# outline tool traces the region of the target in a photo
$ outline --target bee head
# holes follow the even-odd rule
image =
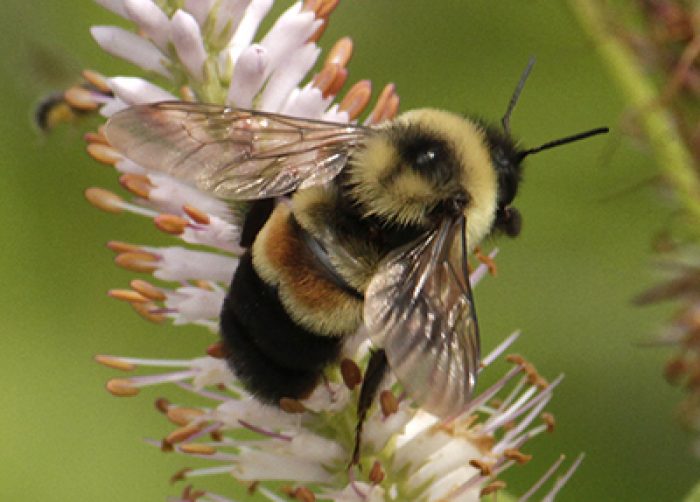
[[[365,215],[378,217],[390,224],[430,229],[447,216],[464,214],[467,222],[468,242],[476,244],[491,229],[496,207],[497,177],[492,167],[483,129],[476,122],[453,113],[431,109],[420,109],[405,113],[389,124],[377,130],[353,156],[349,171],[348,184],[351,195]]]

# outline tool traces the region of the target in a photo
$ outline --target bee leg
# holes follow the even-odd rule
[[[389,368],[385,352],[382,348],[371,353],[360,391],[358,403],[358,419],[356,427],[354,449],[350,466],[359,464],[361,437],[364,423],[368,411],[374,399],[382,381]]]

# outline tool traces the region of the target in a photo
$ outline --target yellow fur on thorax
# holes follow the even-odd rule
[[[405,113],[396,119],[396,125],[415,125],[452,145],[462,169],[460,182],[462,187],[470,196],[470,201],[465,210],[467,220],[468,246],[473,249],[491,230],[496,211],[497,179],[483,130],[473,121],[449,112],[432,109],[420,109]],[[435,199],[432,187],[418,174],[406,168],[388,184],[383,180],[400,161],[398,149],[392,144],[390,135],[380,132],[368,139],[364,147],[354,154],[350,172],[353,197],[360,202],[367,212],[400,224],[424,224],[426,204]]]
[[[297,236],[290,224],[290,209],[282,203],[276,207],[273,213],[255,240],[252,251],[254,268],[264,282],[277,288],[280,300],[285,310],[296,323],[316,334],[330,336],[341,336],[354,333],[359,327],[362,321],[362,302],[352,297],[327,279],[319,268],[315,258]]]

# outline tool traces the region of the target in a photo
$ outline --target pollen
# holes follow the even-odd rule
[[[89,188],[84,192],[85,197],[91,205],[106,212],[119,213],[123,210],[124,203],[123,199],[119,196],[105,189],[95,187]]]
[[[115,378],[108,381],[106,385],[107,390],[113,395],[119,397],[129,397],[137,395],[139,392],[139,388],[133,385],[131,381],[127,379],[119,379]]]
[[[119,370],[124,371],[132,371],[136,369],[136,365],[132,363],[127,362],[122,359],[111,356],[103,355],[96,355],[94,358],[96,362],[102,365],[110,368]]]

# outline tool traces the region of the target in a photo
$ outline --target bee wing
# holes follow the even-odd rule
[[[365,294],[364,320],[373,341],[384,348],[389,365],[397,378],[412,398],[426,410],[443,418],[451,418],[463,411],[475,386],[480,356],[479,332],[466,268],[450,259],[450,252],[458,226],[465,225],[463,217],[444,221],[439,227],[411,245],[392,253],[385,261],[371,281]],[[460,260],[466,259],[466,250],[462,249]]]
[[[114,115],[106,124],[105,134],[110,144],[127,157],[146,168],[167,173],[202,190],[225,199],[246,200],[266,198],[285,194],[297,189],[324,183],[337,175],[346,164],[350,152],[372,129],[361,126],[310,120],[269,113],[198,103],[176,102],[162,102],[154,104],[133,106]]]

